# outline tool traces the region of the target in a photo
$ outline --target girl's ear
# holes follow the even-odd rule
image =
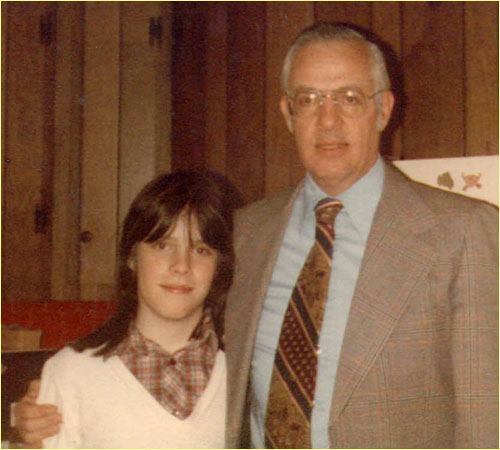
[[[137,266],[136,259],[136,247],[134,246],[127,260],[127,267],[134,272],[136,272],[136,264]]]
[[[135,256],[130,256],[127,261],[127,267],[134,272],[136,271],[136,260]]]

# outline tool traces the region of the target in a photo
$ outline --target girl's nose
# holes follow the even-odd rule
[[[173,256],[173,260],[172,260],[170,269],[175,273],[182,274],[189,272],[191,264],[189,251],[183,250],[178,250]]]

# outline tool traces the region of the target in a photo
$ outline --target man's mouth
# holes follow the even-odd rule
[[[329,151],[336,151],[345,149],[349,145],[345,142],[320,142],[315,145],[316,150]]]

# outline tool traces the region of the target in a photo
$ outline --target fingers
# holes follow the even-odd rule
[[[60,430],[60,425],[55,426],[53,425],[43,429],[35,431],[29,431],[23,432],[19,431],[19,434],[22,440],[23,444],[23,448],[43,448],[43,440],[49,437],[57,434]]]
[[[30,443],[24,442],[22,443],[22,447],[20,448],[25,448],[31,449],[31,448],[35,449],[42,448],[43,444],[43,442],[41,441],[37,441]]]
[[[15,425],[23,441],[31,446],[26,448],[41,448],[40,441],[59,432],[62,420],[61,416],[54,405],[46,404],[38,405],[25,397],[20,402],[15,405],[14,409]]]
[[[30,381],[27,392],[26,393],[24,398],[26,398],[35,401],[37,398],[39,394],[40,388],[40,381],[41,380],[38,379]]]
[[[56,417],[60,421],[61,418],[56,406],[49,404],[37,404],[31,401],[23,399],[15,405],[14,409],[14,413],[16,420],[16,424],[20,420],[31,419],[44,418],[51,419],[51,422],[55,421]]]

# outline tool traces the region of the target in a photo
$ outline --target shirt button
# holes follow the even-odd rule
[[[175,366],[176,364],[176,360],[173,358],[172,358],[168,361],[168,365],[171,366]]]

